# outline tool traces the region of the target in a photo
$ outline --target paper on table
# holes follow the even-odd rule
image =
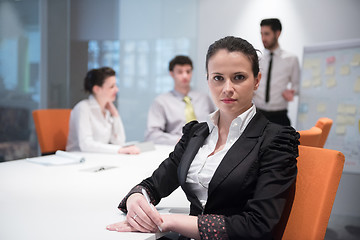
[[[131,141],[132,142],[128,142],[123,145],[123,147],[133,146],[133,145],[137,146],[140,150],[140,152],[143,152],[155,150],[155,146],[153,142],[149,141],[145,142]]]
[[[55,155],[50,155],[38,157],[30,158],[25,159],[30,162],[49,166],[56,165],[63,165],[80,163],[85,161],[85,158],[81,156],[59,150],[57,151],[56,151]]]
[[[155,146],[153,142],[149,141],[147,142],[142,142],[135,144],[140,150],[140,152],[152,151],[155,150]]]

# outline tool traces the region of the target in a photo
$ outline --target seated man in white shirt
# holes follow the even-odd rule
[[[174,89],[157,97],[150,108],[148,115],[147,128],[145,138],[148,141],[152,141],[158,144],[165,144],[172,145],[176,144],[182,135],[182,127],[190,120],[206,121],[208,115],[215,110],[215,106],[210,98],[207,94],[191,90],[190,84],[192,75],[193,65],[191,59],[186,56],[177,56],[169,62],[169,70],[170,74],[174,80]],[[185,101],[183,98],[187,96],[190,98],[192,107],[192,112],[196,115],[187,119],[187,114],[184,112],[191,108]]]

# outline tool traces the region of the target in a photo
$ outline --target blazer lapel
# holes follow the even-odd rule
[[[213,177],[210,182],[209,187],[208,195],[210,195],[215,189],[229,174],[233,169],[239,165],[252,150],[258,141],[258,139],[263,133],[264,129],[268,122],[268,121],[261,113],[257,113],[250,122],[240,137],[233,145],[226,154],[215,172]]]
[[[207,125],[205,122],[202,127],[198,129],[190,139],[188,143],[185,151],[180,162],[178,169],[178,174],[179,184],[182,185],[185,183],[188,171],[189,168],[193,160],[199,149],[203,144],[206,138],[209,134],[209,130]]]

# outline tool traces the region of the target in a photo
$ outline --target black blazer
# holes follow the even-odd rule
[[[271,239],[271,231],[280,219],[285,204],[289,189],[296,177],[297,172],[296,161],[298,154],[298,133],[291,127],[285,127],[271,123],[260,113],[256,113],[240,137],[229,150],[216,170],[209,184],[208,199],[204,209],[196,196],[188,187],[186,183],[187,172],[195,156],[209,134],[207,123],[190,122],[183,128],[183,136],[167,159],[155,170],[152,176],[146,179],[139,184],[148,190],[155,205],[163,198],[167,196],[180,185],[190,202],[190,214],[199,216],[198,222],[200,235],[204,237],[210,225],[202,224],[216,218],[224,227],[218,226],[217,231],[232,239]],[[126,212],[126,196],[118,207]],[[135,187],[129,194],[139,191],[139,187]],[[215,239],[214,235],[207,234],[211,239]]]

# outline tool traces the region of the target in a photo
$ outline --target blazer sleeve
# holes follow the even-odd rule
[[[271,239],[271,232],[280,219],[285,205],[289,190],[295,179],[297,174],[297,170],[298,142],[299,135],[292,127],[284,127],[273,137],[268,138],[263,143],[258,154],[259,158],[255,165],[257,165],[257,179],[254,194],[247,201],[242,211],[231,216],[217,215],[211,214],[198,216],[198,226],[201,239]]]
[[[167,196],[171,194],[179,185],[177,173],[178,166],[186,147],[189,140],[194,133],[201,125],[197,121],[193,121],[186,124],[183,128],[183,135],[179,141],[176,145],[173,152],[170,153],[168,158],[163,161],[159,166],[153,173],[152,176],[144,180],[133,188],[131,190],[123,199],[120,203],[118,207],[120,210],[126,213],[127,212],[126,205],[126,201],[129,196],[134,193],[141,193],[142,187],[146,190],[150,198],[152,204],[155,205],[159,203],[162,198]]]

